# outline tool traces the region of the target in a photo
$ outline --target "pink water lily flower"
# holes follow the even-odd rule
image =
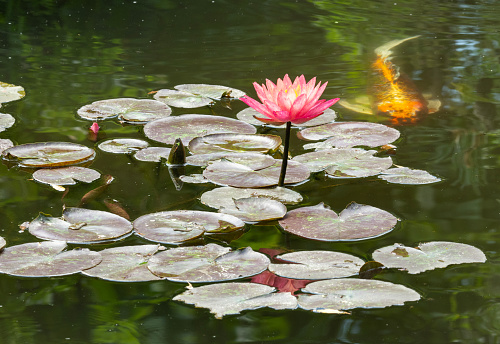
[[[265,118],[255,117],[257,119],[267,123],[280,124],[288,122],[295,124],[300,124],[308,121],[320,115],[328,108],[338,101],[339,98],[332,99],[327,101],[323,99],[319,100],[327,85],[326,81],[322,86],[320,81],[316,86],[316,76],[306,83],[304,75],[297,77],[292,84],[288,74],[284,76],[283,80],[279,79],[276,84],[266,79],[266,85],[260,85],[255,82],[253,84],[259,98],[262,102],[262,104],[250,97],[245,95],[239,99],[265,116]]]

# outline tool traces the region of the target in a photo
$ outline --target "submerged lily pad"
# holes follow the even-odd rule
[[[151,273],[147,267],[147,263],[152,256],[160,249],[160,245],[136,245],[134,246],[128,246],[111,248],[105,249],[99,252],[102,257],[102,261],[99,265],[81,272],[86,275],[112,281],[123,282],[151,281],[162,279]]]
[[[183,144],[187,145],[193,138],[210,134],[225,133],[229,133],[252,134],[256,133],[256,128],[249,124],[233,119],[219,116],[205,115],[188,114],[184,115],[166,118],[150,122],[144,126],[144,134],[149,138],[156,141],[168,144],[173,144],[177,138],[181,138]]]
[[[363,260],[355,256],[346,253],[327,251],[299,251],[276,256],[278,259],[290,262],[290,264],[270,264],[269,270],[277,275],[288,278],[313,280],[316,279],[326,279],[346,277],[356,275],[364,264]]]
[[[63,142],[42,142],[38,143],[32,143],[17,145],[2,152],[4,159],[14,162],[18,162],[19,166],[30,167],[58,167],[79,164],[91,160],[95,157],[95,151],[85,146],[73,143]]]
[[[329,138],[328,140],[315,146],[309,145],[304,149],[315,148],[327,149],[331,147],[344,148],[359,146],[378,147],[393,142],[399,138],[400,134],[398,130],[381,124],[366,122],[337,122],[305,129],[300,131],[297,135],[301,139],[314,141]]]
[[[252,310],[264,307],[272,308],[277,310],[288,309],[295,309],[297,306],[297,299],[290,293],[275,293],[275,288],[261,284],[251,283],[221,283],[192,288],[179,295],[175,296],[172,300],[193,304],[197,307],[207,308],[217,318],[221,318],[226,315],[237,314],[245,310]]]
[[[137,139],[127,139],[115,139],[107,140],[99,144],[98,147],[102,150],[110,153],[125,154],[130,154],[142,149],[149,147],[149,143],[143,140]]]
[[[97,252],[91,251],[87,249],[77,249],[66,251],[67,246],[65,242],[61,241],[45,241],[47,242],[29,243],[23,244],[6,248],[0,253],[0,272],[16,276],[33,277],[47,277],[69,275],[95,266],[101,262],[101,255]]]
[[[473,246],[465,244],[452,242],[441,242],[437,241],[420,244],[417,248],[407,247],[400,244],[395,244],[375,250],[372,255],[373,259],[381,263],[388,268],[397,268],[406,270],[411,274],[415,274],[430,270],[437,268],[443,268],[452,264],[475,263],[482,263],[486,261],[486,257],[482,251]]]
[[[195,108],[209,105],[214,101],[211,99],[200,95],[196,95],[192,93],[175,90],[166,89],[162,89],[155,93],[154,98],[157,100],[174,107],[185,108]]]
[[[239,98],[244,96],[245,92],[237,89],[225,86],[220,85],[200,84],[184,84],[173,87],[180,91],[188,92],[194,94],[218,100],[225,96],[232,98]]]
[[[202,194],[200,201],[207,206],[218,209],[225,208],[234,208],[234,200],[251,197],[265,197],[286,204],[296,204],[302,202],[303,198],[298,192],[282,187],[254,189],[248,189],[228,187],[219,187]]]
[[[248,166],[227,161],[217,161],[209,164],[203,173],[204,177],[216,184],[244,188],[255,188],[273,186],[278,184],[281,168],[281,160],[277,160],[274,165],[261,169],[255,170]],[[310,172],[307,166],[293,161],[289,161],[284,183],[289,184],[293,184],[303,182],[309,178]]]
[[[255,275],[267,269],[269,264],[269,260],[264,254],[253,251],[250,247],[233,251],[229,248],[214,244],[208,244],[203,246],[180,247],[171,249],[157,254],[149,260],[148,267],[154,274],[160,277],[164,277],[171,281],[199,283],[214,282],[232,280]]]
[[[186,158],[186,162],[191,165],[204,167],[208,165],[209,162],[223,159],[232,162],[248,166],[250,166],[254,169],[260,169],[271,166],[276,162],[274,158],[268,155],[260,153],[244,152],[246,153],[236,152],[214,152],[216,153],[198,154],[193,155]]]
[[[73,185],[77,183],[77,181],[81,181],[86,183],[90,183],[100,177],[100,173],[92,169],[83,167],[69,166],[71,167],[66,167],[54,169],[39,169],[33,173],[33,179],[41,183],[57,185]]]
[[[410,184],[414,185],[423,184],[428,184],[437,182],[441,181],[441,179],[432,175],[425,171],[421,170],[412,169],[405,167],[398,167],[385,170],[378,177],[390,183],[401,184]]]
[[[257,119],[253,116],[262,117],[262,115],[256,110],[249,107],[237,113],[236,117],[240,120],[253,125],[259,125],[280,128],[285,128],[287,124],[280,125],[276,125],[268,124]],[[334,122],[337,116],[335,111],[331,109],[326,109],[323,114],[308,121],[297,125],[292,124],[292,126],[299,127],[309,127],[321,125],[329,123]]]
[[[200,137],[198,137],[191,140],[188,147],[191,153],[196,154],[202,154],[219,152],[223,151],[238,152],[252,152],[271,153],[276,151],[282,142],[280,137],[275,135],[241,134],[213,134]]]
[[[129,221],[122,217],[109,212],[79,208],[66,208],[61,218],[49,217],[41,214],[29,224],[29,232],[40,239],[65,241],[69,243],[82,244],[113,240],[124,236],[128,234],[132,231],[132,225]]]
[[[417,292],[402,285],[377,280],[357,279],[349,279],[341,278],[314,282],[307,285],[302,291],[314,295],[300,294],[298,300],[299,306],[304,309],[311,310],[315,312],[328,313],[338,310],[346,310],[356,308],[382,308],[397,305],[402,305],[406,302],[419,300],[421,296]]]
[[[123,98],[115,98],[117,99],[112,99],[97,101],[79,108],[77,114],[82,118],[95,121],[110,118],[117,117],[122,121],[133,123],[135,122],[144,123],[169,116],[172,113],[170,107],[164,103],[155,100],[147,99]]]
[[[235,216],[246,222],[255,222],[278,219],[283,218],[287,212],[287,208],[280,202],[263,197],[251,197],[247,198],[233,199],[234,206],[229,208],[223,208],[219,211],[223,213]]]
[[[169,244],[176,244],[197,238],[206,233],[230,232],[241,228],[245,225],[243,221],[231,215],[201,211],[180,210],[176,211],[167,211],[148,214],[138,218],[132,223],[137,234],[151,241]]]
[[[15,123],[15,119],[12,115],[3,113],[0,113],[0,133],[8,128],[9,128]]]
[[[286,216],[279,222],[280,226],[286,231],[299,236],[311,239],[322,241],[361,240],[379,236],[387,233],[392,230],[399,220],[396,217],[386,211],[367,205],[358,204],[353,202],[338,215],[328,207],[321,203],[315,206],[298,208],[288,212]]]
[[[0,82],[0,103],[5,103],[17,100],[23,98],[25,95],[25,91],[23,87],[10,84],[4,82]]]
[[[171,148],[163,147],[147,147],[137,151],[134,155],[134,156],[137,160],[141,161],[160,162],[162,158],[166,160],[167,160],[170,154]]]

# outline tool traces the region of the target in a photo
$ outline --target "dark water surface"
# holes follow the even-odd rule
[[[65,141],[94,146],[87,138],[89,122],[76,117],[76,109],[93,101],[119,97],[149,98],[148,92],[185,83],[221,84],[241,89],[254,96],[252,81],[275,80],[287,73],[330,82],[322,98],[351,97],[364,94],[373,48],[388,41],[415,35],[423,35],[398,49],[394,62],[410,75],[422,90],[442,100],[441,110],[414,125],[398,128],[402,134],[394,161],[399,165],[423,169],[444,179],[441,183],[418,186],[397,185],[370,178],[346,182],[319,176],[295,189],[305,197],[304,206],[326,202],[337,213],[352,201],[385,209],[402,219],[395,231],[376,239],[347,243],[319,243],[290,236],[288,242],[276,226],[254,226],[230,247],[315,249],[349,252],[369,261],[372,250],[398,242],[410,246],[433,240],[462,242],[483,249],[489,260],[484,264],[458,265],[414,275],[396,271],[376,278],[406,285],[420,292],[423,299],[406,305],[375,310],[354,309],[351,315],[326,315],[300,311],[255,310],[217,320],[208,311],[169,300],[184,289],[184,285],[162,281],[151,283],[113,283],[77,275],[61,278],[26,279],[0,275],[0,343],[403,343],[500,343],[500,270],[498,250],[499,229],[500,127],[497,113],[500,100],[500,3],[496,1],[286,1],[62,1],[1,1],[0,24],[0,80],[25,87],[27,96],[22,100],[4,105],[0,111],[14,115],[17,124],[0,135],[19,144],[41,141]],[[120,201],[132,218],[160,210],[189,209],[207,210],[197,198],[213,185],[187,185],[177,193],[165,170],[157,180],[154,164],[135,162],[128,158],[99,151],[92,168],[115,177],[107,196]],[[63,203],[75,207],[82,195],[96,186],[83,184],[73,187],[62,202],[61,193],[30,180],[30,174],[0,164],[0,235],[6,238],[9,246],[37,240],[27,232],[19,233],[19,223],[32,220],[40,211],[59,217]],[[100,124],[108,138],[129,137],[144,139],[141,128],[106,121]],[[381,121],[373,116],[361,116],[334,105],[342,120]],[[246,106],[236,101],[231,111],[217,106],[214,112],[231,117]],[[174,109],[174,113],[211,113],[208,108],[186,110]],[[120,245],[148,243],[132,236]],[[304,152],[295,136],[291,154]],[[102,202],[93,202],[88,208],[106,210]],[[282,136],[280,130],[269,131]]]

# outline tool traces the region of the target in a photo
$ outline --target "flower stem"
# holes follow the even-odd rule
[[[291,123],[289,120],[286,124],[286,129],[284,147],[283,158],[281,168],[280,176],[278,184],[279,187],[282,187],[284,184],[287,166],[288,158],[289,145],[291,129]]]

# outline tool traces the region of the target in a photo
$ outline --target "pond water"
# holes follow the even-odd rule
[[[421,293],[422,300],[382,309],[353,309],[349,315],[318,314],[301,310],[280,311],[264,308],[216,319],[206,310],[170,300],[185,289],[185,284],[163,281],[136,283],[109,282],[77,274],[66,277],[31,279],[0,275],[0,334],[3,343],[423,343],[500,343],[500,303],[498,239],[499,234],[500,120],[497,115],[500,98],[500,47],[498,23],[500,3],[493,1],[390,1],[382,5],[375,1],[161,1],[157,0],[117,1],[21,1],[9,0],[0,14],[0,81],[25,87],[26,98],[3,105],[1,111],[15,116],[16,124],[0,134],[18,144],[49,141],[74,142],[94,148],[95,142],[88,139],[89,122],[78,117],[75,110],[94,101],[122,97],[151,98],[148,92],[187,83],[221,84],[236,88],[255,96],[251,82],[303,74],[329,83],[322,98],[351,98],[365,94],[374,48],[391,40],[417,35],[422,36],[399,47],[393,60],[423,91],[442,101],[440,110],[415,124],[397,127],[401,134],[394,159],[395,164],[424,170],[443,179],[440,183],[424,185],[389,184],[374,177],[352,180],[332,179],[319,172],[308,182],[292,188],[305,198],[301,206],[325,203],[338,213],[352,201],[384,209],[401,219],[394,231],[374,239],[350,242],[317,242],[282,233],[275,222],[264,226],[247,225],[247,233],[228,245],[234,249],[243,247],[300,250],[329,250],[353,254],[367,261],[375,249],[397,243],[413,246],[430,241],[455,241],[481,248],[488,258],[487,263],[455,265],[412,276],[401,270],[379,275],[377,279],[403,284]],[[155,211],[184,209],[210,210],[199,202],[200,194],[215,187],[208,184],[187,184],[178,192],[164,169],[158,172],[154,163],[136,161],[126,156],[102,152],[96,148],[97,156],[90,167],[115,178],[105,195],[120,202],[132,219]],[[59,217],[63,206],[77,206],[82,196],[98,185],[82,183],[71,187],[66,197],[48,186],[31,181],[31,174],[0,164],[0,233],[10,246],[38,240],[18,226],[33,219],[41,212]],[[141,126],[123,126],[112,120],[100,123],[103,138],[145,138]],[[235,100],[229,108],[174,109],[173,116],[185,113],[216,114],[234,118],[246,105]],[[335,104],[340,120],[390,123],[382,117],[356,114]],[[302,143],[292,134],[291,155],[303,154]],[[113,245],[148,244],[147,240],[133,236]],[[108,210],[99,199],[88,204],[88,209]],[[266,133],[283,135],[283,129],[270,129]]]

